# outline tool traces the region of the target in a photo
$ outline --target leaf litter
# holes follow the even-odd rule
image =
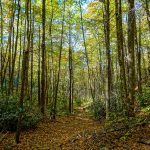
[[[74,115],[66,116],[61,116],[56,119],[56,121],[50,121],[47,119],[45,119],[41,122],[40,122],[36,128],[24,131],[21,132],[20,139],[21,143],[15,145],[15,133],[7,132],[6,136],[0,143],[0,150],[150,150],[150,123],[134,126],[130,129],[126,128],[121,128],[118,130],[112,130],[108,131],[106,128],[105,121],[100,121],[94,120],[88,116],[82,108],[79,108]],[[119,128],[119,124],[116,124],[117,128]],[[4,132],[0,137],[4,136]],[[112,125],[115,126],[115,123]]]

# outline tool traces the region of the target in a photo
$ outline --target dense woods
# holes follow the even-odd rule
[[[138,114],[144,111],[149,114],[150,106],[150,12],[150,4],[149,0],[0,0],[0,81],[0,132],[15,131],[15,139],[16,143],[20,142],[20,134],[23,129],[33,128],[39,124],[42,120],[56,121],[61,116],[71,116],[76,114],[76,109],[83,108],[82,112],[87,114],[98,120],[110,121],[115,120],[119,117],[129,119],[136,118]]]

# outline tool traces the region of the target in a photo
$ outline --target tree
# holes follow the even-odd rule
[[[69,112],[72,113],[73,111],[73,66],[72,51],[72,34],[71,27],[72,29],[71,25],[72,27],[71,22],[71,10],[69,10],[69,16],[70,20],[69,25]]]
[[[28,76],[28,71],[29,55],[30,41],[29,20],[29,13],[28,15],[29,3],[32,1],[27,0],[26,3],[26,10],[25,14],[26,12],[27,28],[27,44],[26,49],[23,54],[22,67],[22,71],[21,78],[22,76],[21,86],[20,97],[19,104],[19,108],[20,112],[19,113],[17,125],[16,138],[16,143],[17,143],[21,142],[19,141],[21,126],[22,117],[24,108],[23,105],[25,96],[27,93]],[[19,2],[20,4],[20,1]]]
[[[106,118],[109,118],[110,107],[110,103],[112,94],[112,77],[111,64],[112,66],[111,62],[112,64],[111,60],[111,56],[110,41],[110,11],[109,7],[110,5],[109,0],[105,0],[107,1],[104,1],[104,29],[105,39],[106,47],[107,63],[107,87],[108,93],[107,91],[106,107]]]
[[[42,67],[41,82],[41,113],[44,114],[45,112],[45,102],[46,92],[45,94],[46,86],[46,82],[45,77],[46,73],[45,75],[46,67],[46,59],[45,61],[46,57],[46,53],[45,40],[45,21],[46,17],[45,2],[47,0],[42,0],[42,47],[41,45],[42,53]]]
[[[123,103],[124,107],[126,105],[125,101],[127,98],[127,91],[126,76],[125,67],[124,52],[123,36],[122,21],[122,13],[121,4],[121,0],[117,0],[115,1],[116,11],[116,25],[117,41],[118,57],[120,68],[120,77],[121,83],[120,87],[121,93],[121,98],[123,98]]]
[[[83,42],[84,46],[84,49],[86,61],[88,76],[88,81],[91,94],[93,100],[94,102],[95,96],[93,90],[93,89],[91,81],[91,76],[90,71],[89,60],[87,46],[86,44],[85,33],[83,21],[83,17],[82,6],[82,0],[79,0],[80,12],[81,26],[83,40],[84,44]]]
[[[15,69],[16,57],[17,53],[18,43],[19,29],[20,14],[20,9],[21,9],[20,5],[20,1],[18,0],[18,7],[17,22],[17,27],[16,31],[17,29],[16,33],[17,31],[16,35],[15,46],[15,50],[14,54],[12,58],[12,68],[9,81],[9,94],[12,94],[13,90],[13,86],[14,74]]]
[[[0,1],[0,5],[1,19],[1,26],[0,24],[1,28],[1,32],[0,30],[1,34],[0,47],[1,48],[0,55],[0,63],[1,61],[0,69],[1,67],[0,71],[0,75],[1,87],[1,91],[3,88],[2,80],[3,76],[2,78],[3,72],[3,9],[2,5],[1,0]]]
[[[129,66],[128,65],[129,69],[129,78],[128,83],[129,81],[128,87],[129,85],[128,89],[129,93],[128,91],[127,106],[127,116],[131,117],[134,116],[134,110],[135,94],[135,58],[134,45],[135,41],[134,43],[135,33],[135,15],[134,0],[128,0],[128,53],[129,59],[128,57],[129,64],[128,62]]]
[[[59,55],[58,66],[57,79],[55,87],[56,87],[55,90],[54,104],[53,113],[53,119],[56,119],[56,113],[57,105],[58,91],[60,78],[61,64],[62,53],[63,45],[63,41],[64,31],[64,27],[65,13],[66,4],[66,0],[64,0],[63,3],[63,7],[62,22],[61,26],[62,25],[61,31],[60,44]]]

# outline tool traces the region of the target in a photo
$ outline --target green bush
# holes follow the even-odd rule
[[[41,114],[39,113],[35,113],[31,115],[27,114],[24,114],[22,122],[22,127],[23,129],[27,129],[36,127],[37,123],[41,120]]]
[[[19,108],[18,101],[19,100],[17,96],[4,96],[0,95],[0,131],[4,130],[15,131],[17,127],[17,121],[19,112]],[[31,107],[32,108],[25,106],[23,111],[22,122],[22,128],[26,128],[24,129],[30,128],[35,126],[41,118],[40,114]],[[30,109],[30,113],[29,111]]]
[[[75,98],[74,100],[75,106],[80,107],[82,104],[82,100],[79,98]]]
[[[58,97],[57,106],[57,110],[56,110],[58,115],[61,115],[69,113],[68,112],[68,101],[67,97],[63,96],[65,95],[61,95]]]
[[[6,96],[3,96],[5,97],[0,96],[0,130],[9,130],[13,131],[16,130],[17,119],[18,109],[17,100],[18,102],[17,97],[9,96],[10,97]]]
[[[94,118],[99,119],[104,118],[106,114],[105,105],[105,103],[104,102],[99,100],[95,100],[94,103],[93,101],[89,107],[89,111],[92,115]]]
[[[137,93],[137,99],[140,104],[141,107],[145,107],[149,105],[150,105],[150,92],[144,91],[141,93]]]
[[[110,110],[111,112],[115,112],[115,113],[117,112],[121,112],[123,110],[122,105],[123,98],[122,100],[120,96],[118,95],[120,94],[113,94],[110,101]]]

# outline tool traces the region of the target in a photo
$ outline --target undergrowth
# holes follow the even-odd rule
[[[0,95],[0,131],[7,130],[12,131],[16,131],[17,125],[18,116],[20,109],[18,104],[19,98],[17,95],[7,96]],[[22,111],[23,114],[22,119],[22,129],[26,129],[30,128],[35,127],[40,120],[41,119],[41,115],[38,113],[38,109],[37,111],[34,106],[30,106],[27,104],[28,102],[24,104],[24,109]]]

